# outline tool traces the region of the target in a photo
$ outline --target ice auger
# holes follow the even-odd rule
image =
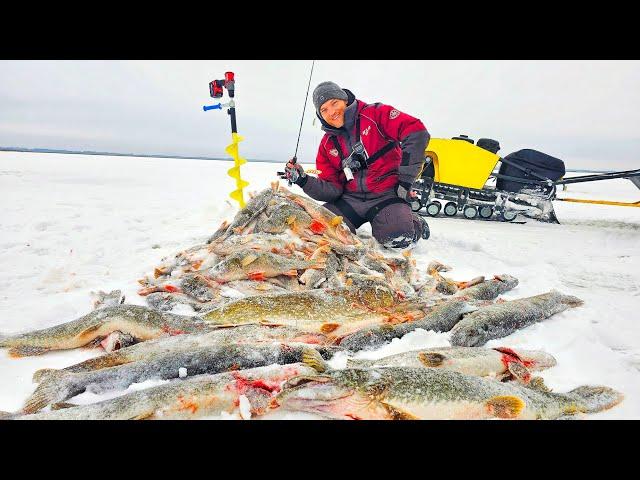
[[[237,188],[230,193],[230,197],[238,202],[241,208],[245,207],[243,189],[250,184],[241,178],[240,166],[247,163],[246,159],[239,155],[238,144],[245,139],[237,133],[236,115],[234,98],[235,90],[234,72],[225,72],[224,80],[213,80],[209,85],[211,98],[221,98],[226,87],[230,98],[230,102],[224,104],[220,103],[208,106],[202,106],[205,112],[209,110],[220,109],[228,107],[227,113],[230,115],[232,138],[232,143],[226,147],[225,151],[234,159],[234,166],[227,171],[228,175],[235,179]]]

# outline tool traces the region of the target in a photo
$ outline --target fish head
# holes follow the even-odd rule
[[[355,389],[339,384],[329,375],[307,375],[292,378],[283,384],[281,392],[277,395],[272,403],[285,409],[295,411],[302,411],[336,419],[351,418],[349,412],[354,396],[357,396]]]
[[[462,328],[455,328],[461,325],[459,322],[451,331],[450,341],[452,345],[459,346],[475,347],[484,345],[486,343],[489,327],[488,325],[482,323],[478,323],[471,325],[466,325]]]
[[[510,275],[506,274],[501,274],[496,276],[495,274],[494,279],[499,281],[504,288],[504,292],[510,290],[516,287],[519,283],[518,279]]]
[[[396,301],[396,296],[391,286],[384,277],[379,277],[375,275],[352,274],[347,274],[347,283],[349,291],[356,296],[361,303],[369,307],[388,307],[394,305]]]
[[[562,303],[567,305],[570,307],[576,307],[581,305],[585,302],[581,299],[577,297],[569,295],[562,295],[561,300]]]
[[[109,353],[135,344],[137,341],[132,335],[119,331],[114,331],[105,337],[100,343],[100,344],[107,353]]]
[[[515,354],[520,361],[528,368],[532,370],[540,370],[554,367],[557,363],[556,359],[551,355],[543,351],[538,350],[509,349],[511,353]],[[506,350],[504,347],[499,347],[494,349],[502,352]]]
[[[232,254],[222,261],[211,267],[207,273],[210,277],[216,280],[224,281],[229,279],[236,274],[242,272],[246,254],[246,251],[240,251]]]

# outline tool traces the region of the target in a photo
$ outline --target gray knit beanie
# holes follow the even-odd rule
[[[334,82],[327,81],[319,84],[313,91],[313,102],[317,112],[320,113],[319,110],[323,103],[331,99],[339,99],[347,101],[348,97],[345,91],[343,90]]]

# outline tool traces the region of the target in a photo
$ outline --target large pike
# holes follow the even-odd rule
[[[265,412],[273,395],[280,390],[281,383],[294,376],[311,374],[313,369],[303,364],[291,364],[282,366],[276,365],[213,375],[204,375],[181,381],[176,380],[166,384],[126,394],[119,397],[92,404],[29,415],[13,417],[22,420],[120,420],[143,419],[191,419],[201,417],[242,412],[242,404],[246,401],[249,411],[243,414],[259,415]]]
[[[529,382],[531,378],[529,371],[541,370],[555,366],[557,362],[553,356],[542,351],[514,349],[503,347],[496,348],[460,347],[436,347],[432,348],[410,351],[373,360],[363,360],[351,359],[347,360],[347,368],[411,367],[416,368],[436,368],[451,370],[470,375],[496,377],[502,380],[515,378],[525,383]]]
[[[593,413],[613,407],[624,399],[621,393],[605,386],[582,386],[565,393],[554,393],[546,390],[532,388],[516,383],[502,383],[491,379],[435,368],[394,367],[361,369],[327,370],[321,359],[304,360],[322,373],[312,376],[300,376],[287,381],[272,404],[289,410],[309,412],[335,419],[551,419],[582,413]]]
[[[117,366],[86,372],[74,373],[59,371],[44,378],[26,402],[22,413],[34,413],[51,404],[61,402],[88,390],[94,393],[125,389],[132,384],[151,379],[168,379],[205,374],[212,374],[235,370],[241,370],[274,364],[283,365],[302,361],[302,355],[309,345],[299,344],[264,343],[260,344],[232,344],[226,343],[209,346],[163,353],[141,360]],[[318,346],[322,356],[328,358],[337,351],[336,347],[326,347]]]
[[[565,295],[554,290],[544,294],[486,306],[468,315],[451,330],[451,344],[458,346],[481,346],[491,339],[506,337],[517,330],[548,318],[567,309],[581,305],[584,301],[574,296]]]
[[[48,328],[0,338],[0,347],[10,348],[9,354],[14,357],[37,355],[53,350],[73,349],[105,339],[114,332],[120,332],[129,335],[138,341],[143,341],[160,337],[185,333],[203,332],[212,329],[210,324],[197,317],[187,316],[158,311],[142,306],[127,304],[95,310],[78,319]]]
[[[354,285],[350,287],[334,289],[312,290],[265,296],[246,297],[229,303],[207,313],[202,317],[207,321],[219,325],[240,324],[250,322],[289,325],[311,332],[321,332],[333,338],[338,338],[364,327],[378,324],[409,321],[425,316],[421,304],[407,301],[399,302],[391,289],[375,285]]]
[[[234,344],[244,343],[257,344],[263,342],[303,343],[317,345],[329,344],[329,340],[323,334],[306,332],[290,326],[271,326],[256,324],[249,324],[226,328],[217,328],[205,333],[187,334],[179,335],[142,342],[96,357],[84,361],[59,370],[53,369],[42,369],[35,372],[33,378],[33,382],[40,382],[50,375],[54,375],[58,372],[76,373],[87,372],[153,358],[169,353],[190,350],[227,343]]]

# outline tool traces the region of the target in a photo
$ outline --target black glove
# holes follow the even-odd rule
[[[277,172],[277,174],[281,179],[285,179],[302,187],[306,183],[307,179],[307,175],[304,171],[303,167],[298,163],[293,163],[290,161],[286,164],[284,172]]]
[[[410,184],[402,182],[395,187],[395,192],[398,197],[408,202],[410,201],[411,197],[412,188],[411,184]]]

